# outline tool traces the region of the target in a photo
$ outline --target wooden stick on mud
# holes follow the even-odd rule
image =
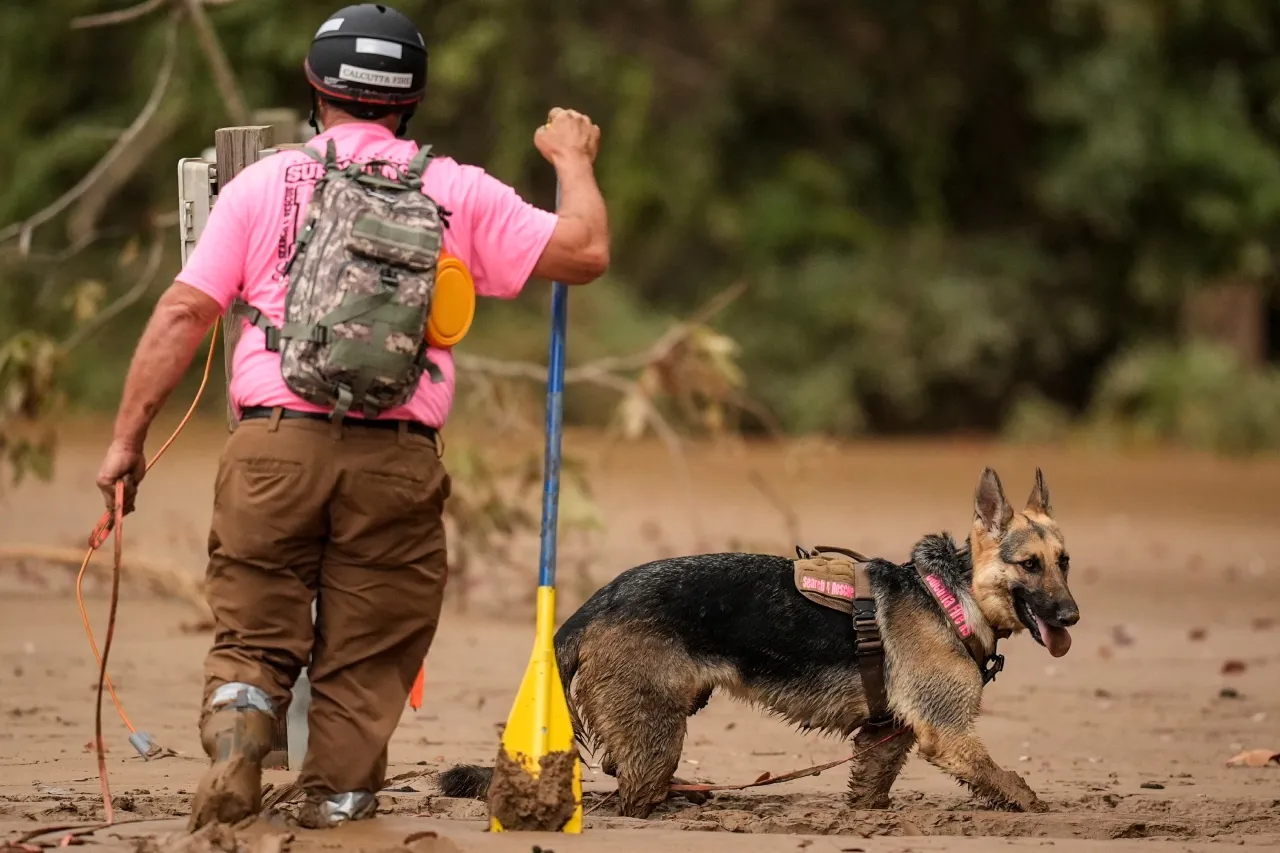
[[[209,610],[204,598],[201,578],[179,567],[169,566],[128,558],[122,566],[122,579],[145,587],[153,593],[168,598],[179,600],[192,606],[203,620],[209,618]],[[73,570],[78,569],[85,555],[82,549],[32,545],[1,545],[0,550],[0,570],[7,564],[30,562],[58,565]]]

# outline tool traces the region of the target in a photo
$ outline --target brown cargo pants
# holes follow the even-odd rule
[[[219,685],[239,681],[264,689],[282,714],[301,669],[308,665],[312,691],[308,751],[297,783],[310,794],[326,796],[361,790],[377,792],[385,780],[388,744],[437,627],[446,576],[446,544],[442,513],[451,486],[432,439],[400,428],[334,427],[323,421],[279,419],[278,412],[268,419],[242,421],[226,443],[217,472],[205,593],[215,621],[215,638],[205,663],[204,708]],[[313,597],[318,605],[314,630],[310,610]]]

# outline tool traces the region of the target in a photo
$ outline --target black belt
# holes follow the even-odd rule
[[[435,441],[439,435],[437,429],[418,422],[392,419],[364,419],[343,417],[342,421],[343,427],[358,427],[372,429],[398,430],[403,423],[409,433],[425,437]],[[326,422],[330,422],[330,415],[318,412],[307,412],[283,408],[279,408],[281,420],[312,420]],[[239,420],[269,419],[277,408],[263,406],[250,406],[242,409]]]

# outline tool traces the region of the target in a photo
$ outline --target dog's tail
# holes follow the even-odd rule
[[[556,633],[554,643],[557,663],[563,686],[567,694],[578,669],[581,642],[588,620],[578,618],[582,611],[580,610],[569,618]]]
[[[587,612],[587,607],[583,607],[574,613],[560,628],[555,635],[555,645],[556,659],[575,738],[580,744],[590,750],[592,747],[590,735],[584,726],[573,699],[572,685],[579,666],[581,644],[584,632],[591,619]]]
[[[581,638],[588,620],[575,620],[576,614],[565,622],[555,636],[555,646],[557,665],[565,692],[575,738],[585,746],[584,738],[585,733],[571,697],[571,685],[578,669]],[[443,796],[468,799],[485,799],[493,774],[493,768],[467,764],[458,764],[441,773],[438,779],[438,786]]]
[[[482,799],[486,797],[493,773],[493,769],[476,765],[459,764],[441,773],[438,779],[438,786],[443,796],[468,799]]]

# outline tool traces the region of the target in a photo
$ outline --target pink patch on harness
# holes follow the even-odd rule
[[[939,601],[947,615],[952,621],[962,638],[968,638],[973,632],[966,620],[963,605],[935,574],[926,576],[926,582]]]
[[[854,596],[854,587],[849,583],[829,581],[825,579],[803,575],[801,581],[802,589],[813,591],[819,594],[852,600]]]
[[[851,600],[855,597],[855,590],[853,585],[842,582],[832,582],[830,588],[830,595]]]

